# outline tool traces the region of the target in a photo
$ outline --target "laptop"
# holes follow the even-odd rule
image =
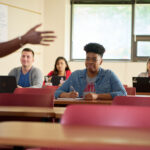
[[[133,87],[137,88],[136,89],[136,92],[150,92],[150,78],[148,77],[133,77],[132,79]]]
[[[17,85],[16,78],[14,76],[0,76],[0,93],[13,93],[15,89],[16,87],[17,89]]]
[[[61,78],[63,78],[64,81],[66,78],[65,76],[52,76],[51,82],[53,86],[58,86],[60,83]]]

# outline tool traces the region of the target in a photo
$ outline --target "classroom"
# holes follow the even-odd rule
[[[150,69],[150,63],[146,61],[150,56],[149,48],[150,34],[150,0],[49,0],[0,0],[0,44],[16,38],[19,49],[9,55],[0,58],[0,149],[9,149],[50,150],[54,149],[71,150],[146,150],[150,149],[150,120],[148,119],[150,115],[150,86],[146,88],[147,92],[138,92],[132,85],[141,72],[146,72],[148,64]],[[13,91],[5,92],[2,91],[2,79],[7,78],[13,68],[20,66],[20,61],[23,61],[23,57],[27,52],[31,53],[34,59],[33,65],[41,70],[42,76],[42,80],[41,87],[29,87],[15,85]],[[65,58],[72,73],[63,83],[57,86],[47,83],[49,71],[53,70],[58,57]],[[39,24],[43,24],[37,28],[37,31],[54,31],[54,41],[50,41],[50,46],[45,46],[40,43],[22,43],[23,37],[30,29]],[[88,51],[88,47],[92,43],[100,43],[95,45],[102,48],[100,50]],[[80,74],[82,69],[87,69],[86,78],[81,79],[83,74]],[[102,69],[97,73],[93,71],[94,67],[99,69],[99,61]],[[150,82],[150,77],[144,77],[148,85]],[[89,84],[94,90],[86,90]],[[104,81],[102,77],[108,75],[108,76]],[[100,71],[103,76],[98,77]],[[97,64],[93,67],[90,63]],[[24,79],[19,79],[21,83]],[[88,98],[88,94],[93,96]],[[20,78],[21,78],[23,73],[21,72]],[[29,78],[26,82],[30,82]],[[105,71],[103,69],[110,69]],[[150,72],[147,71],[149,76]]]

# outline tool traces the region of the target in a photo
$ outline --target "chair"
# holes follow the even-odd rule
[[[52,98],[51,94],[37,94],[39,95],[35,94],[0,94],[0,106],[26,106],[41,107],[53,107],[53,96]]]
[[[53,97],[54,99],[54,94],[57,88],[58,87],[54,87],[50,86],[52,87],[37,88],[16,88],[14,92],[16,94],[51,94]]]
[[[50,93],[55,93],[55,91],[60,87],[58,86],[43,86],[43,89],[48,89],[52,92]]]
[[[68,106],[63,116],[62,115],[61,124],[64,125],[89,125],[94,126],[92,125],[101,126],[105,126],[124,127],[150,127],[150,120],[148,119],[150,115],[150,109],[149,107],[127,106],[118,106],[112,105],[114,106],[102,105],[71,105],[69,106]]]
[[[124,88],[127,88],[128,86],[129,85],[123,84]]]
[[[98,105],[69,105],[66,109],[66,110],[61,120],[61,124],[69,126],[70,125],[80,125],[99,126],[105,126],[124,127],[140,127],[142,128],[146,127],[150,127],[150,120],[148,119],[150,115],[150,108],[148,107],[144,107],[118,106]],[[103,148],[103,146],[99,148],[88,148],[83,149],[79,147],[78,150],[127,150],[147,150],[150,148],[147,146],[137,146],[131,145],[133,146],[128,146],[120,145],[111,147],[108,145]],[[43,148],[39,148],[27,149],[30,150],[76,150],[76,148],[72,147],[70,148]]]
[[[150,106],[150,97],[145,97],[131,96],[116,96],[112,102],[113,105],[127,105],[142,106]]]
[[[125,87],[125,89],[127,93],[127,95],[136,95],[136,88],[132,87]]]

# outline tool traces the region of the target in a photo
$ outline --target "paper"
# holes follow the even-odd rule
[[[83,100],[83,98],[58,98],[55,100],[64,100],[68,101],[73,100]]]

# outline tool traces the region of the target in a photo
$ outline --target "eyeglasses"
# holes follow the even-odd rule
[[[87,58],[84,60],[89,61],[96,62],[100,60],[101,59],[93,58]]]

